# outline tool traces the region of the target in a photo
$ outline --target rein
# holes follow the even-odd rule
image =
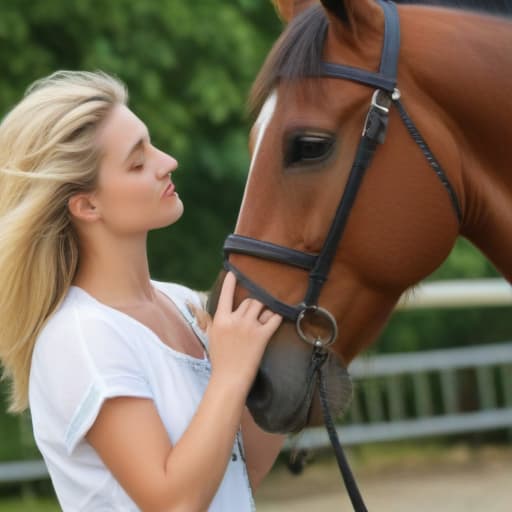
[[[343,452],[328,405],[327,392],[322,369],[327,356],[327,349],[336,340],[338,333],[337,322],[331,313],[317,304],[323,285],[327,279],[353,205],[365,174],[379,145],[384,143],[389,119],[389,112],[392,106],[396,107],[403,123],[447,191],[456,216],[460,224],[462,217],[461,208],[455,192],[446,175],[400,101],[401,94],[397,86],[397,71],[400,43],[400,26],[398,13],[395,4],[389,0],[377,0],[383,10],[385,18],[384,39],[379,72],[370,72],[359,68],[324,62],[319,76],[348,80],[375,88],[355,157],[346,186],[321,251],[318,255],[303,252],[252,238],[234,234],[228,236],[224,245],[224,270],[233,272],[239,282],[251,295],[287,320],[295,322],[297,333],[303,341],[313,346],[312,363],[318,379],[318,388],[325,422],[331,443],[335,451],[339,468],[355,512],[368,512]],[[296,305],[286,304],[273,296],[246,276],[228,260],[231,253],[247,255],[297,267],[309,271],[309,281],[307,291],[303,301]],[[304,322],[316,316],[327,322],[331,333],[325,338],[307,336],[303,327]]]

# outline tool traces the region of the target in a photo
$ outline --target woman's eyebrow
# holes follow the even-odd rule
[[[143,145],[145,141],[145,139],[146,138],[142,137],[132,146],[126,157],[123,161],[125,164],[129,158],[133,155],[133,153],[142,148]]]
[[[146,133],[138,139],[138,140],[131,148],[128,153],[123,162],[126,163],[126,162],[132,155],[136,151],[141,149],[146,141],[149,141],[149,133],[146,129]]]

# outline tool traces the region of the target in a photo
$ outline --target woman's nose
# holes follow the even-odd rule
[[[176,159],[170,155],[166,153],[162,153],[163,156],[167,166],[170,171],[174,171],[178,166],[178,163]]]
[[[174,171],[178,167],[178,163],[176,159],[170,155],[161,151],[161,163],[158,167],[162,170],[161,173],[163,177]]]

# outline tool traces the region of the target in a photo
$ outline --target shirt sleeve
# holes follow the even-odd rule
[[[105,313],[77,306],[67,308],[65,312],[56,314],[45,327],[37,340],[32,360],[30,382],[31,410],[37,424],[39,437],[51,442],[63,443],[68,454],[72,453],[94,423],[105,400],[115,397],[124,396],[152,399],[153,395],[146,376],[145,353],[140,341],[134,334],[132,323],[119,316],[114,318]]]

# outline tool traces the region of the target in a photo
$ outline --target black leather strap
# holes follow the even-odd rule
[[[371,72],[361,69],[339,64],[324,62],[321,69],[321,76],[323,76],[331,78],[344,79],[357,82],[369,86],[385,90],[391,92],[396,88],[396,80],[385,77],[379,73]]]
[[[400,27],[398,11],[395,4],[388,0],[377,0],[384,12],[385,18],[385,24],[383,46],[379,71],[378,73],[345,65],[324,62],[322,66],[321,76],[351,80],[362,84],[387,91],[391,93],[396,88],[397,78],[397,71],[400,43]]]
[[[385,18],[385,33],[381,57],[380,74],[395,82],[395,88],[398,72],[398,68],[400,44],[400,22],[398,12],[396,6],[393,2],[386,0],[378,0],[384,12]],[[385,89],[391,92],[394,90]]]
[[[338,437],[334,420],[331,415],[329,408],[329,401],[327,393],[327,387],[323,370],[323,366],[325,357],[323,352],[317,352],[313,354],[313,363],[317,368],[318,384],[320,400],[326,428],[331,444],[335,452],[337,463],[352,505],[355,512],[368,512],[368,511],[354,477]],[[316,360],[320,361],[317,364]]]
[[[373,158],[378,143],[376,139],[367,136],[363,136],[359,144],[356,155],[355,161],[351,170],[343,195],[336,212],[321,252],[317,260],[317,263],[311,272],[309,278],[309,284],[305,299],[305,305],[312,305],[317,304],[321,289],[328,276],[332,262],[345,229],[348,218],[364,176]]]
[[[256,298],[265,305],[272,311],[280,315],[284,318],[294,322],[296,321],[300,313],[304,309],[303,305],[293,306],[287,304],[279,300],[271,295],[244,275],[241,271],[226,259],[224,262],[224,269],[233,273],[237,279],[238,282],[248,291],[250,295]]]
[[[305,270],[310,270],[316,265],[317,255],[310,254],[256,239],[235,234],[231,234],[227,238],[224,244],[225,258],[231,253],[246,254],[257,257],[301,268]]]

